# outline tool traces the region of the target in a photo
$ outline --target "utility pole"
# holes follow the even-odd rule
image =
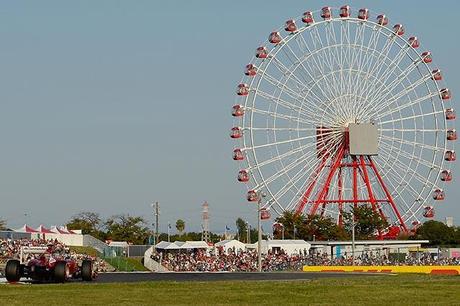
[[[159,213],[160,215],[159,207],[159,203],[157,202],[153,203],[151,205],[154,210],[155,224],[154,243],[154,245],[158,243],[159,241]]]
[[[261,218],[261,210],[262,198],[266,196],[265,195],[264,193],[259,193],[259,197],[257,210],[258,224],[258,272],[262,272],[262,255],[261,257],[262,251],[262,237]]]
[[[205,201],[202,205],[203,208],[202,213],[202,217],[203,231],[202,240],[206,242],[209,242],[210,238],[209,227],[209,204]]]

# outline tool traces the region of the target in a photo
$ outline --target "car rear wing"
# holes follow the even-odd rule
[[[20,248],[20,263],[23,264],[25,263],[25,258],[26,260],[27,255],[32,254],[42,254],[46,252],[48,248],[49,247],[34,247],[24,246]]]

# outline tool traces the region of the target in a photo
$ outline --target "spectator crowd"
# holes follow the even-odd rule
[[[225,253],[209,253],[204,250],[198,250],[191,252],[162,252],[154,253],[151,258],[160,263],[169,270],[177,272],[183,271],[218,272],[218,271],[239,272],[246,272],[257,271],[257,252],[253,250],[236,252],[232,251]],[[262,271],[300,271],[304,265],[308,265],[312,266],[321,265],[331,266],[336,265],[353,265],[353,257],[346,254],[332,259],[329,254],[325,253],[308,254],[304,253],[289,255],[282,251],[275,252],[270,252],[262,257]],[[427,253],[419,253],[389,258],[387,255],[383,255],[373,252],[367,252],[357,256],[354,260],[354,265],[366,266],[389,265],[460,265],[460,258],[449,258],[435,257]]]

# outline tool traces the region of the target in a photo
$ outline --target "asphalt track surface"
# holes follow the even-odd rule
[[[182,282],[187,282],[191,281],[196,282],[234,281],[287,281],[310,280],[325,278],[360,277],[370,277],[382,275],[393,275],[389,273],[366,273],[350,272],[346,273],[340,272],[267,272],[263,273],[249,272],[216,272],[212,273],[200,272],[179,272],[161,273],[139,272],[115,272],[113,273],[103,273],[98,276],[94,282],[86,283],[121,283],[169,281]],[[17,284],[29,284],[33,283],[30,279],[22,279]],[[8,283],[4,277],[0,277],[0,285]],[[71,283],[79,283],[79,280],[70,280]]]
[[[184,273],[137,273],[108,273],[100,274],[95,281],[98,283],[135,282],[164,281],[175,281],[179,282],[194,281],[203,282],[212,281],[282,281],[305,280],[310,280],[322,278],[356,277],[357,276],[361,277],[366,276],[371,277],[381,275],[391,275],[384,273],[354,273],[316,272],[318,273],[310,272],[287,272],[257,273],[253,272],[247,273],[230,272],[216,273],[204,273],[200,272]]]

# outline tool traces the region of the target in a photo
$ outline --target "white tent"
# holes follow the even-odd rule
[[[160,242],[155,245],[156,250],[157,249],[164,249],[171,244],[171,242],[163,241]]]
[[[235,252],[241,251],[245,251],[246,249],[246,245],[243,243],[237,240],[224,240],[215,244],[215,247],[218,248],[222,248],[225,253],[228,254],[230,250],[233,250]]]
[[[209,247],[209,245],[204,241],[186,241],[185,243],[181,245],[181,249],[208,249]]]
[[[302,253],[302,254],[306,252],[308,254],[311,244],[303,240],[262,240],[261,245],[262,253],[265,254],[269,251],[274,252],[278,252],[282,250],[287,254],[290,255]],[[257,243],[256,243],[252,245],[254,245],[257,250]]]

